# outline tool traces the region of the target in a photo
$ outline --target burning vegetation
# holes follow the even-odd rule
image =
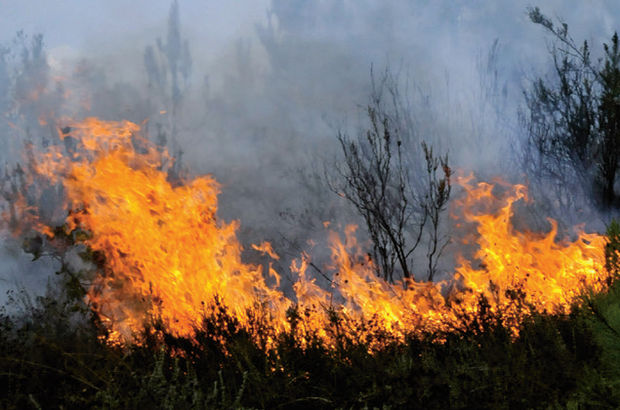
[[[329,346],[335,346],[332,322],[339,322],[338,330],[372,342],[374,334],[386,333],[390,340],[404,341],[407,335],[438,334],[466,328],[485,300],[485,308],[503,315],[503,320],[516,336],[523,316],[532,313],[568,313],[571,306],[584,291],[601,291],[607,282],[604,251],[605,239],[601,235],[578,232],[575,241],[557,239],[557,224],[550,219],[551,231],[545,234],[517,230],[512,224],[515,202],[528,199],[526,187],[498,181],[493,183],[475,182],[473,175],[456,178],[463,195],[453,202],[452,212],[459,224],[474,226],[460,241],[473,246],[474,254],[469,258],[458,254],[454,277],[439,282],[420,282],[408,277],[390,282],[376,276],[374,262],[355,240],[355,226],[346,227],[343,238],[336,232],[330,232],[331,263],[320,271],[330,279],[327,289],[317,285],[309,254],[303,254],[289,267],[295,275],[291,296],[280,289],[281,273],[242,261],[242,246],[236,236],[239,222],[226,222],[217,217],[218,184],[210,175],[176,183],[169,182],[167,171],[174,159],[144,137],[137,123],[111,122],[90,118],[80,122],[72,122],[58,133],[64,144],[53,144],[43,152],[33,153],[28,179],[44,186],[59,185],[65,196],[62,208],[68,216],[60,228],[48,226],[24,200],[17,201],[14,215],[26,216],[52,247],[57,234],[86,246],[96,267],[86,279],[87,301],[107,330],[105,338],[110,343],[140,343],[145,325],[156,320],[169,334],[191,338],[203,319],[221,305],[252,334],[255,320],[262,322],[261,331],[253,334],[254,339],[269,348],[280,335],[292,333],[304,344],[317,337]],[[254,248],[277,260],[278,256],[268,242]],[[382,347],[369,343],[372,349]]]
[[[532,21],[544,28],[556,44],[550,50],[556,75],[533,82],[526,92],[517,136],[498,124],[509,108],[490,107],[500,100],[497,65],[498,42],[493,43],[486,66],[489,83],[481,83],[480,110],[445,113],[460,104],[433,107],[417,83],[410,101],[409,84],[387,69],[379,76],[371,69],[370,94],[358,131],[344,126],[325,140],[302,141],[318,127],[289,139],[301,117],[312,119],[332,82],[288,85],[290,72],[312,73],[314,62],[298,53],[308,45],[285,20],[294,10],[278,0],[257,34],[266,58],[265,73],[253,70],[255,56],[242,41],[236,48],[238,74],[229,69],[224,96],[212,93],[207,76],[200,91],[211,117],[190,106],[197,102],[189,43],[181,30],[176,0],[170,10],[167,36],[144,48],[144,89],[107,85],[103,73],[86,61],[61,76],[47,63],[42,36],[17,35],[18,54],[0,47],[0,127],[7,154],[23,149],[22,159],[8,159],[0,182],[2,230],[20,258],[24,252],[56,272],[44,297],[9,291],[7,309],[0,307],[0,408],[210,408],[620,408],[620,225],[611,218],[620,208],[616,190],[620,164],[618,99],[620,94],[620,45],[615,34],[595,64],[588,45],[574,43],[565,24],[554,24],[536,8],[527,10]],[[489,178],[483,171],[504,160],[484,159],[485,165],[473,164],[476,173],[453,169],[453,164],[469,163],[489,140],[503,140],[485,153],[512,146],[497,174],[521,176],[530,186]],[[185,164],[198,160],[182,153],[205,128],[219,138],[200,140],[217,153],[204,160],[218,175],[191,176]],[[271,175],[306,156],[311,160],[295,179]],[[318,148],[339,153],[320,176],[314,169]],[[593,214],[609,222],[605,236],[601,229],[572,224],[594,221]],[[352,97],[344,92],[330,103],[336,108]],[[304,115],[292,115],[284,101],[298,106]],[[472,121],[471,138],[459,129]],[[311,43],[324,55],[326,43]],[[484,120],[496,108],[497,119]],[[253,110],[273,103],[273,110]],[[278,188],[263,192],[274,180]]]

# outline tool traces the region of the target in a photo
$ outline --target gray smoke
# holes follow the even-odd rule
[[[132,7],[118,0],[89,5],[59,3],[48,13],[49,4],[43,0],[25,3],[14,0],[0,6],[0,156],[10,169],[18,162],[26,140],[40,147],[53,142],[61,117],[78,118],[89,116],[142,123],[153,141],[167,146],[180,160],[175,171],[178,175],[212,173],[222,185],[219,216],[226,220],[241,219],[241,237],[245,244],[269,239],[284,257],[284,265],[306,248],[309,239],[323,240],[325,220],[336,226],[359,221],[348,205],[326,188],[322,176],[339,154],[336,136],[339,129],[354,134],[364,126],[364,106],[368,103],[371,67],[376,74],[387,70],[397,79],[400,91],[409,107],[418,134],[441,152],[448,152],[453,166],[487,177],[501,175],[520,177],[510,154],[521,133],[516,119],[523,89],[530,79],[548,72],[550,65],[545,32],[528,20],[525,7],[537,5],[523,1],[397,1],[347,0],[337,1],[273,0],[269,2],[218,2],[218,6],[196,1],[132,2]],[[620,4],[615,1],[578,2],[554,0],[539,4],[545,14],[565,19],[575,39],[588,39],[596,48],[617,29]],[[0,290],[16,280],[30,289],[42,290],[35,282],[46,284],[44,269],[28,262],[18,244],[9,241],[0,255]]]

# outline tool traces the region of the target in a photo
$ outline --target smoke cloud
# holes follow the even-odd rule
[[[0,5],[0,156],[7,173],[28,159],[22,156],[26,142],[38,147],[57,142],[57,127],[63,127],[62,119],[94,116],[110,120],[128,120],[141,124],[152,140],[167,147],[177,158],[176,175],[212,173],[221,185],[220,218],[241,220],[241,240],[247,244],[270,240],[283,256],[282,268],[308,246],[308,240],[320,241],[325,232],[323,222],[330,221],[333,225],[360,222],[351,208],[325,186],[324,174],[338,157],[337,131],[342,130],[354,135],[362,129],[371,86],[371,70],[378,76],[387,71],[395,78],[421,138],[449,155],[452,166],[485,176],[519,176],[510,151],[521,136],[516,113],[523,104],[522,92],[532,78],[549,73],[548,36],[528,19],[526,9],[532,2],[482,0],[473,2],[433,1],[324,1],[286,0],[203,3],[198,1],[134,1],[66,2],[55,3],[52,9],[44,0],[25,2],[11,0]],[[565,20],[575,40],[588,39],[597,51],[619,25],[620,5],[615,1],[578,2],[556,0],[541,2],[542,12]],[[37,293],[44,290],[51,263],[32,262],[13,240],[5,240],[0,256],[0,290],[21,285]]]

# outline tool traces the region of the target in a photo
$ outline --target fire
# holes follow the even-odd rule
[[[166,174],[162,169],[162,154],[153,146],[138,137],[139,126],[128,122],[112,123],[89,119],[81,123],[71,124],[70,137],[78,140],[81,146],[70,156],[63,156],[56,152],[48,152],[38,164],[38,172],[53,180],[59,175],[73,210],[67,230],[82,229],[93,234],[85,243],[105,256],[105,267],[93,281],[88,294],[89,302],[109,326],[113,339],[126,340],[142,326],[146,314],[161,319],[164,325],[179,335],[190,335],[200,323],[206,308],[217,296],[223,299],[233,314],[242,319],[256,303],[274,304],[273,314],[283,310],[279,305],[289,303],[280,291],[267,287],[260,268],[241,262],[241,247],[235,236],[237,222],[226,224],[216,219],[218,184],[209,176],[197,178],[186,185],[174,187],[166,179]]]
[[[137,336],[147,320],[155,317],[174,335],[192,337],[204,316],[212,312],[214,300],[219,300],[240,324],[251,330],[258,311],[270,334],[254,334],[269,343],[283,332],[293,332],[303,343],[308,335],[315,335],[333,346],[336,332],[360,338],[379,332],[399,341],[409,334],[444,331],[465,326],[461,314],[476,312],[482,294],[492,309],[507,311],[510,324],[516,333],[521,313],[513,308],[514,292],[522,292],[525,303],[540,312],[566,312],[574,298],[587,287],[601,289],[604,271],[604,237],[580,232],[576,242],[556,241],[556,226],[546,235],[517,231],[511,223],[515,202],[526,198],[526,187],[503,184],[507,191],[500,200],[492,193],[493,185],[473,182],[473,176],[459,180],[467,195],[453,204],[476,229],[465,241],[476,246],[473,262],[461,256],[453,280],[435,283],[410,281],[392,284],[377,278],[373,264],[355,241],[355,227],[346,228],[344,240],[336,233],[331,233],[332,263],[324,269],[331,284],[326,288],[319,286],[311,270],[311,257],[305,254],[292,264],[291,270],[296,276],[292,295],[286,295],[280,288],[280,275],[269,265],[268,272],[241,259],[243,248],[236,236],[239,222],[224,222],[217,217],[218,183],[210,176],[198,177],[181,185],[173,185],[167,178],[166,168],[173,159],[140,135],[140,126],[129,122],[106,122],[91,118],[58,131],[62,139],[70,138],[76,144],[65,144],[65,153],[56,145],[37,156],[33,170],[38,178],[62,184],[66,197],[65,207],[68,212],[65,228],[67,232],[84,232],[83,241],[91,250],[103,255],[103,261],[89,286],[87,300],[109,331],[108,340],[112,343],[139,343]],[[252,247],[275,260],[279,257],[268,242]],[[53,229],[39,224],[39,230],[50,238]],[[487,212],[475,212],[482,206]]]
[[[520,200],[527,200],[526,186],[518,185],[511,187],[499,180],[495,185],[503,185],[511,190],[502,201],[500,209],[493,213],[475,213],[471,211],[477,203],[494,198],[492,192],[494,185],[483,183],[471,185],[472,176],[459,181],[467,193],[462,200],[455,202],[456,207],[463,210],[465,220],[476,223],[477,229],[476,237],[479,248],[475,254],[475,258],[481,261],[480,268],[472,268],[472,262],[461,258],[460,265],[456,270],[456,275],[466,287],[484,294],[499,305],[506,305],[509,298],[509,291],[522,291],[525,296],[525,301],[535,307],[536,311],[550,313],[567,313],[573,300],[586,288],[601,290],[603,283],[601,276],[604,271],[604,237],[596,234],[588,234],[578,229],[578,240],[571,242],[566,240],[556,241],[558,228],[556,220],[548,219],[552,229],[546,234],[517,231],[511,223],[515,203]]]

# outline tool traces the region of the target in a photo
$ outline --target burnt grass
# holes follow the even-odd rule
[[[519,336],[515,338],[503,324],[501,315],[482,309],[478,315],[467,318],[469,326],[456,332],[410,337],[403,344],[378,333],[382,347],[370,353],[368,340],[342,336],[330,350],[316,337],[306,333],[303,349],[296,334],[282,334],[271,349],[262,346],[228,314],[222,304],[204,320],[193,341],[165,333],[156,322],[144,330],[142,346],[114,347],[104,343],[105,332],[96,318],[74,298],[53,294],[23,303],[19,314],[3,314],[0,321],[0,407],[8,409],[46,408],[115,408],[128,409],[263,408],[267,409],[398,408],[446,409],[455,408],[620,408],[620,285],[615,281],[605,293],[587,295],[566,315],[532,315],[521,324]]]

